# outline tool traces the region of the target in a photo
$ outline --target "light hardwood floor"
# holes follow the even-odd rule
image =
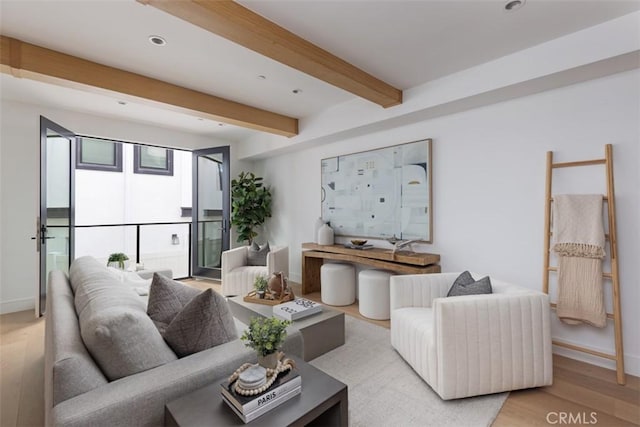
[[[610,427],[640,425],[640,379],[627,375],[627,386],[618,386],[615,381],[615,372],[560,356],[554,356],[554,385],[549,387],[512,392],[492,426],[498,427],[562,425],[558,417],[580,417],[583,422],[572,425],[594,425]],[[44,410],[43,387],[44,375],[43,358],[44,336],[44,320],[34,320],[34,311],[25,311],[0,316],[0,427],[25,426],[40,426],[44,424]],[[337,308],[349,315],[389,328],[389,322],[366,319],[359,314],[357,304]],[[220,283],[204,280],[189,280],[187,284],[202,289],[211,288],[220,291]],[[320,302],[319,292],[303,296]],[[300,294],[298,284],[293,287]]]

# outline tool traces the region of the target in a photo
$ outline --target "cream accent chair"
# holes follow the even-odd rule
[[[262,275],[269,277],[275,272],[284,272],[286,278],[288,277],[289,271],[288,246],[281,247],[273,246],[267,256],[267,266],[247,266],[248,250],[249,246],[243,246],[222,252],[221,264],[222,294],[226,296],[235,295],[245,295],[252,290],[254,281],[257,276]]]
[[[550,313],[549,300],[546,294],[492,279],[493,295],[471,295],[446,298],[449,288],[460,273],[443,273],[441,274],[405,275],[392,276],[390,280],[391,344],[418,374],[445,400],[548,385],[552,384],[552,348],[550,330]],[[472,273],[474,278],[478,279],[484,275]]]

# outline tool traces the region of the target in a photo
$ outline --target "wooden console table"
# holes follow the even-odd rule
[[[325,259],[344,261],[371,266],[401,274],[417,274],[440,273],[441,269],[439,264],[440,258],[439,254],[420,253],[400,251],[395,253],[389,249],[374,248],[368,249],[353,249],[347,248],[342,245],[320,245],[313,243],[302,243],[302,293],[306,294],[321,290],[320,275],[320,269]]]

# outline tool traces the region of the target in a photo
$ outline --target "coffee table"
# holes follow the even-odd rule
[[[302,378],[302,392],[284,403],[252,421],[246,425],[270,426],[302,426],[312,423],[316,425],[348,426],[348,394],[346,385],[316,368],[294,356],[296,367]],[[226,426],[245,425],[242,421],[222,399],[219,384],[226,380],[226,376],[204,388],[197,390],[170,402],[165,407],[165,425],[186,427],[197,426]]]
[[[323,311],[298,320],[293,321],[291,327],[300,331],[303,337],[303,360],[309,361],[331,350],[344,344],[345,340],[345,326],[344,313],[325,306],[322,306]],[[246,302],[244,301],[242,296],[236,296],[228,299],[229,306],[232,310],[233,316],[245,324],[249,324],[252,317],[260,316],[263,317],[269,317],[273,316],[273,306]]]

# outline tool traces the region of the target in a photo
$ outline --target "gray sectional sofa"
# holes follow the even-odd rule
[[[238,339],[182,358],[176,357],[164,343],[160,334],[146,314],[146,300],[133,290],[131,285],[117,280],[106,268],[88,256],[73,261],[69,276],[59,270],[51,272],[48,285],[45,334],[45,425],[85,426],[159,426],[164,424],[164,407],[167,402],[208,384],[231,373],[243,363],[256,360],[255,353]],[[104,353],[96,354],[96,346],[86,347],[83,335],[86,339],[90,327],[100,331],[108,345],[102,347]],[[302,335],[291,330],[284,349],[287,353],[302,356]],[[125,373],[132,369],[141,371],[114,379],[112,371],[106,374],[100,367],[104,361],[105,353],[109,355],[111,367],[122,364]],[[120,336],[109,319],[125,319],[127,331],[125,340]],[[101,319],[108,326],[95,328],[96,318]],[[247,327],[241,323],[236,322],[239,333]],[[144,352],[142,360],[131,360],[140,356],[133,353]],[[99,364],[91,355],[98,356]]]

